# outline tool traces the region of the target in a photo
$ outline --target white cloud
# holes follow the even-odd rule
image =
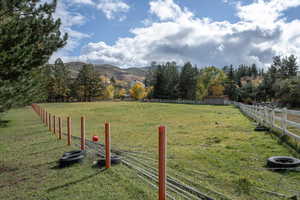
[[[72,0],[71,4],[72,3],[83,4],[91,5],[94,5],[94,2],[91,0]]]
[[[96,7],[103,12],[107,19],[113,19],[117,18],[121,21],[125,19],[125,17],[123,14],[128,12],[130,8],[130,6],[124,2],[120,0],[100,0]]]
[[[279,20],[283,15],[282,11],[289,9],[287,8],[295,7],[300,5],[300,1],[298,0],[273,0],[269,1],[263,0],[259,0],[254,3],[247,5],[241,5],[241,3],[240,2],[237,6],[238,11],[237,15],[243,20],[246,21],[251,22],[257,25],[268,28],[274,28],[280,20]]]
[[[161,20],[174,20],[180,18],[188,18],[193,16],[193,14],[186,9],[183,11],[178,5],[173,2],[173,0],[158,0],[156,1],[152,1],[148,4],[150,4],[150,13],[154,14]]]
[[[56,19],[60,18],[62,24],[60,29],[63,34],[67,33],[69,37],[67,43],[67,44],[64,48],[53,54],[50,60],[50,64],[51,63],[58,57],[62,56],[66,56],[70,52],[79,46],[80,42],[82,39],[90,37],[90,35],[76,30],[72,27],[82,25],[87,21],[86,17],[85,17],[79,13],[75,12],[68,11],[68,7],[67,6],[64,2],[60,1],[58,1],[55,13],[54,14],[54,18]]]
[[[150,8],[149,12],[157,17],[158,21],[149,23],[142,27],[130,30],[134,37],[119,38],[114,45],[109,45],[104,42],[88,43],[83,50],[81,56],[77,57],[68,57],[67,59],[71,59],[86,61],[90,61],[96,63],[109,63],[118,65],[122,67],[139,66],[144,66],[148,64],[152,61],[168,61],[173,60],[179,63],[190,61],[200,66],[215,65],[220,67],[230,64],[248,64],[255,63],[261,66],[265,66],[271,62],[272,56],[279,54],[282,55],[293,53],[300,58],[300,20],[294,20],[288,23],[283,14],[286,9],[300,5],[299,0],[287,0],[283,1],[279,0],[260,0],[248,5],[238,4],[236,8],[240,21],[233,23],[226,21],[213,21],[207,18],[197,18],[186,8],[181,7],[172,0],[153,0],[149,3]]]

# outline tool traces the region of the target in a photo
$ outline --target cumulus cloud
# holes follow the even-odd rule
[[[72,3],[82,4],[93,5],[94,5],[94,2],[91,0],[72,0]]]
[[[58,1],[57,8],[56,6],[56,11],[54,14],[54,18],[56,19],[60,19],[62,24],[60,29],[63,34],[67,32],[69,37],[68,40],[67,45],[62,49],[57,52],[51,57],[50,61],[51,63],[58,57],[62,57],[66,55],[73,50],[78,47],[79,44],[82,39],[90,37],[90,35],[76,30],[72,27],[79,25],[83,25],[87,21],[86,17],[77,12],[74,12],[68,11],[67,5],[61,1]]]
[[[297,0],[259,0],[247,5],[239,4],[236,5],[237,16],[241,19],[237,22],[233,23],[226,21],[213,21],[207,18],[199,18],[186,8],[181,7],[172,0],[153,0],[149,2],[150,8],[149,12],[157,18],[157,22],[152,22],[142,27],[135,28],[129,31],[134,35],[133,37],[119,38],[113,45],[109,45],[102,41],[97,43],[89,43],[83,49],[82,53],[79,57],[68,58],[77,60],[90,61],[96,63],[109,63],[118,65],[122,67],[139,66],[143,66],[147,65],[152,61],[164,62],[170,60],[180,63],[190,61],[200,66],[215,65],[220,67],[231,64],[248,64],[255,63],[260,66],[266,66],[271,62],[272,56],[277,55],[294,54],[299,57],[300,55],[300,20],[294,20],[289,22],[284,18],[283,11],[289,8],[299,6],[300,2]]]
[[[113,19],[117,18],[121,21],[125,19],[126,18],[123,14],[128,12],[130,8],[130,6],[124,2],[120,0],[101,0],[97,5],[96,7],[104,13],[107,19]]]

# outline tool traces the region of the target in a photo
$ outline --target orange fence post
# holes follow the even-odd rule
[[[110,139],[110,125],[107,121],[105,124],[105,142],[106,156],[106,160],[105,165],[106,163],[106,168],[110,168],[111,167],[111,163],[110,148],[110,144],[111,140]]]
[[[53,119],[53,133],[56,134],[56,116],[54,114]]]
[[[42,122],[45,123],[44,118],[44,110],[42,108],[41,113],[42,111],[41,119],[42,117]]]
[[[68,145],[71,145],[71,133],[72,135],[71,130],[72,132],[71,127],[71,117],[68,117],[67,120],[67,135],[68,135],[67,139]]]
[[[85,150],[85,118],[83,115],[81,118],[81,150]]]
[[[49,130],[51,133],[51,123],[52,125],[51,118],[51,114],[49,112]]]
[[[58,127],[59,131],[58,129],[59,133],[59,139],[62,139],[62,122],[61,117],[58,117]]]
[[[48,126],[48,112],[46,110],[45,113],[46,126]]]
[[[166,130],[165,126],[160,126],[159,129],[159,200],[166,200],[166,142],[167,144]]]

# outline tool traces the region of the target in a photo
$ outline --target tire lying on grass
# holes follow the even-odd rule
[[[269,128],[268,128],[264,126],[259,125],[253,130],[258,131],[269,131]]]
[[[122,163],[121,162],[121,158],[118,156],[111,156],[111,164],[114,165]],[[106,162],[106,159],[104,158],[100,158],[98,161],[98,165],[101,167],[105,166]]]
[[[81,162],[85,156],[85,151],[79,150],[73,150],[75,151],[65,152],[63,155],[59,160],[59,166],[62,167],[68,166],[75,163]]]
[[[73,155],[85,155],[86,152],[83,150],[74,150],[72,151],[66,152],[62,155],[64,156]]]
[[[274,156],[267,159],[267,166],[270,168],[277,168],[279,169],[300,167],[300,160],[292,157],[282,156]]]

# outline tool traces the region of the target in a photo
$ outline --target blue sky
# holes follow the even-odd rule
[[[255,63],[262,67],[268,67],[273,56],[294,54],[300,58],[300,0],[201,0],[65,0],[60,0],[54,18],[60,18],[62,22],[61,31],[69,34],[68,44],[53,55],[51,62],[60,56],[65,62],[74,61],[79,61],[95,63],[108,63],[123,67],[142,67],[147,65],[152,61],[164,62],[169,61],[175,61],[180,64],[189,61],[200,66],[216,65],[220,67],[230,64],[238,65],[243,63],[248,64]]]

